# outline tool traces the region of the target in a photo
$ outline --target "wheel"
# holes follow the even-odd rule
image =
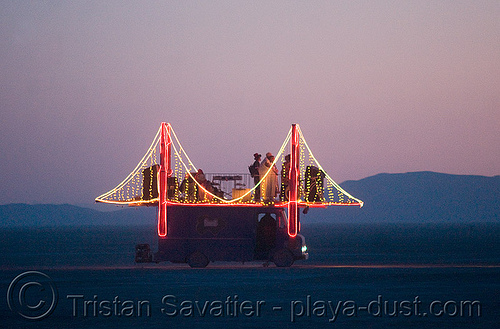
[[[294,262],[294,258],[292,254],[289,250],[285,249],[279,249],[273,256],[273,261],[277,267],[290,267]]]
[[[153,256],[150,249],[150,245],[148,244],[137,244],[135,248],[136,252],[135,257],[135,262],[138,263],[151,263],[153,260]]]
[[[208,257],[201,252],[197,251],[196,251],[192,253],[192,254],[188,256],[187,261],[188,265],[193,268],[203,268],[207,266],[209,262],[209,261]]]

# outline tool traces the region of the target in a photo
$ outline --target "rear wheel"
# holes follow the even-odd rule
[[[188,265],[193,268],[203,268],[207,266],[209,262],[209,260],[207,256],[201,252],[199,251],[195,251],[190,255],[188,256],[187,261]]]
[[[153,256],[149,244],[137,244],[135,248],[136,253],[135,256],[135,262],[138,263],[149,263],[153,262]]]
[[[273,256],[273,261],[277,267],[290,267],[294,262],[294,258],[292,254],[289,250],[285,249],[281,249],[276,252]]]

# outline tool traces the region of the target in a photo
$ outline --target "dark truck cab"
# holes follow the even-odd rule
[[[287,234],[287,227],[286,206],[271,205],[267,206],[257,205],[198,205],[181,204],[177,205],[169,205],[167,209],[167,236],[158,238],[158,251],[152,255],[148,245],[136,245],[136,263],[152,261],[156,262],[169,261],[175,263],[186,263],[195,268],[205,267],[212,261],[235,261],[242,262],[259,261],[272,262],[279,267],[290,267],[295,261],[308,258],[307,249],[304,236],[298,234],[292,237]]]

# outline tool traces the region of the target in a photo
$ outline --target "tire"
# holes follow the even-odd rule
[[[152,255],[149,244],[137,244],[135,248],[136,253],[135,254],[135,262],[138,263],[151,263],[153,258]]]
[[[294,262],[294,258],[291,252],[287,249],[279,249],[273,256],[273,260],[274,264],[278,267],[290,267]]]
[[[209,263],[209,261],[208,257],[201,252],[197,251],[194,252],[188,256],[187,261],[188,265],[193,268],[202,268],[206,267]]]

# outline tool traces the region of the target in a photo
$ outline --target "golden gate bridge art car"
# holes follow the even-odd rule
[[[308,254],[304,236],[300,234],[300,208],[305,213],[311,208],[324,208],[328,206],[363,206],[363,202],[342,189],[326,172],[317,161],[306,142],[298,124],[293,124],[279,151],[268,168],[260,174],[258,183],[254,183],[249,174],[206,174],[194,166],[169,123],[162,123],[149,149],[134,170],[118,186],[96,198],[96,202],[132,206],[157,206],[158,250],[153,254],[148,243],[136,245],[136,263],[169,261],[176,263],[186,263],[193,267],[205,267],[212,261],[265,261],[265,265],[272,261],[277,267],[289,267],[297,260],[308,259]],[[259,198],[264,195],[272,174],[275,180],[280,182],[279,198]],[[277,174],[277,165],[281,163],[281,175]]]

